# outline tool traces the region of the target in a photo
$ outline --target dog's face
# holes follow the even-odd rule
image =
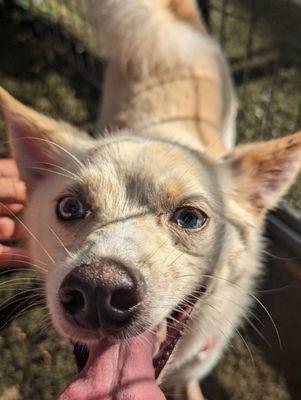
[[[29,187],[29,200],[25,221],[31,233],[30,244],[33,257],[37,264],[41,261],[45,263],[48,304],[54,324],[62,334],[76,341],[87,343],[106,336],[122,339],[156,327],[176,310],[185,311],[185,307],[208,283],[207,276],[214,276],[216,270],[228,280],[243,274],[248,265],[248,258],[254,256],[265,211],[273,206],[292,182],[300,167],[301,134],[262,144],[243,146],[221,160],[213,160],[193,150],[174,143],[131,135],[126,133],[92,141],[69,126],[49,119],[23,106],[2,91],[3,108],[9,125],[13,148],[23,177]]]
[[[39,205],[39,227],[32,228],[49,252],[55,259],[55,264],[49,266],[47,283],[48,291],[48,301],[55,324],[62,333],[82,341],[98,338],[100,334],[109,334],[118,337],[127,337],[156,325],[201,284],[201,275],[211,271],[215,262],[215,241],[211,238],[217,238],[223,230],[225,224],[218,212],[222,207],[220,195],[215,193],[214,185],[219,186],[217,173],[207,160],[180,147],[158,141],[147,141],[128,136],[118,136],[112,139],[99,140],[86,150],[81,167],[73,169],[73,179],[53,176],[34,192],[30,207],[35,211]],[[70,310],[80,299],[75,290],[80,291],[86,306],[70,315]],[[49,230],[49,225],[64,244],[67,252]],[[93,306],[97,302],[96,297],[107,305],[100,309]],[[40,246],[35,244],[35,255],[43,256]],[[52,194],[45,199],[45,192]]]

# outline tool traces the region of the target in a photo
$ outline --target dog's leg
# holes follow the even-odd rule
[[[176,386],[172,392],[172,398],[175,398],[181,400],[204,400],[199,384],[200,383],[196,380],[192,380],[185,386]]]
[[[192,380],[187,386],[187,400],[204,400],[204,398],[198,381],[196,380]]]

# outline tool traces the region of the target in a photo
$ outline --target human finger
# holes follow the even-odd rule
[[[11,268],[16,268],[16,269],[21,267],[25,268],[26,266],[30,267],[30,259],[29,254],[27,250],[23,248],[13,247],[6,246],[2,244],[0,244],[0,269]]]
[[[24,203],[26,199],[26,188],[25,183],[21,181],[14,178],[12,178],[0,177],[0,200],[1,202],[10,203]]]
[[[0,159],[0,177],[10,177],[19,178],[19,173],[17,165],[14,159],[12,158],[3,158],[5,159]]]
[[[6,217],[0,217],[0,241],[11,241],[16,242],[20,241],[25,240],[27,235],[26,234],[24,230],[22,225],[19,222],[12,218]]]
[[[21,212],[23,210],[24,206],[23,204],[17,203],[10,203],[4,204],[2,205],[0,201],[0,216],[10,216],[10,217]]]

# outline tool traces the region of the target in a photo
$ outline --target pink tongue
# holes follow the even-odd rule
[[[60,396],[58,400],[164,400],[165,398],[155,381],[152,358],[153,338],[151,334],[144,334],[137,337],[132,338],[124,342],[113,344],[104,340],[90,349],[89,360],[76,381],[69,386]]]

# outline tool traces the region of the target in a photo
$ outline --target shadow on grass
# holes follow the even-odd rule
[[[52,23],[41,16],[36,16],[17,6],[10,6],[0,3],[0,84],[7,88],[22,101],[45,112],[51,112],[54,117],[61,118],[87,129],[91,128],[96,119],[99,94],[99,89],[97,85],[102,79],[102,65],[96,58],[84,51],[79,41],[67,35],[59,25]],[[74,100],[74,104],[65,96],[64,90],[72,93]],[[84,104],[85,110],[79,110],[77,100]],[[52,104],[47,106],[46,97]],[[89,72],[93,65],[93,75]],[[64,80],[64,84],[60,85],[60,81]],[[67,104],[63,104],[64,96]]]

